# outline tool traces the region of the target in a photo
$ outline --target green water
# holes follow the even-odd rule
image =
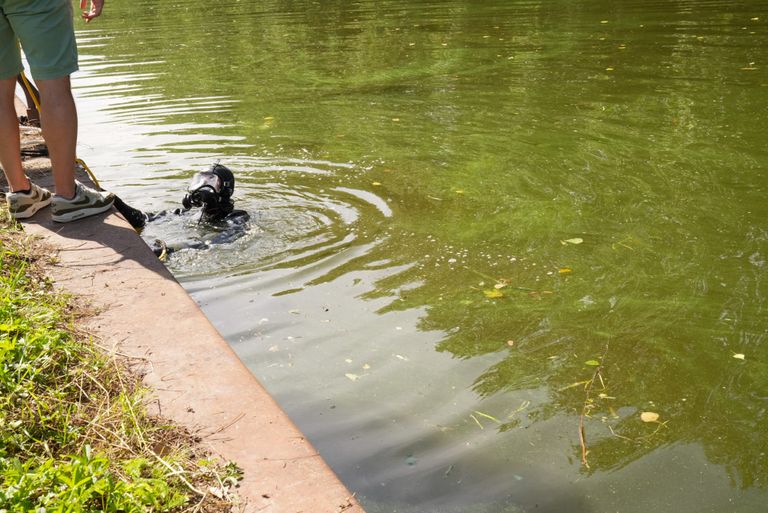
[[[81,153],[107,186],[138,207],[157,210],[177,205],[190,175],[219,158],[238,175],[237,202],[254,216],[248,236],[231,245],[177,256],[168,264],[218,328],[370,512],[646,512],[763,512],[768,501],[768,201],[768,62],[768,5],[760,1],[350,1],[244,1],[213,5],[198,1],[108,3],[105,16],[79,32],[82,62],[75,83],[81,114]],[[196,226],[151,226],[145,237],[184,238]],[[642,422],[642,412],[658,413],[658,422]]]

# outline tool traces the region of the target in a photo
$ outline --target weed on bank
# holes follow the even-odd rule
[[[47,255],[44,249],[32,243],[5,214],[0,214],[0,513],[37,511],[42,513],[91,511],[122,512],[230,511],[234,505],[232,493],[239,472],[235,464],[222,465],[209,460],[195,448],[195,439],[181,429],[148,415],[143,407],[141,381],[122,363],[102,352],[76,325],[79,313],[71,298],[55,292],[38,264]]]

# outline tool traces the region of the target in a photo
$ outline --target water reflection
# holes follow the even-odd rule
[[[83,34],[84,70],[77,83],[84,119],[89,164],[104,173],[103,180],[143,210],[175,206],[190,175],[219,158],[238,174],[237,206],[253,213],[250,237],[212,252],[176,254],[170,265],[217,326],[351,488],[362,496],[368,511],[645,511],[650,489],[659,508],[686,511],[763,511],[766,470],[766,257],[768,250],[764,133],[767,77],[762,59],[768,14],[760,2],[418,2],[240,2],[224,5],[213,15],[196,0],[184,0],[160,17],[148,1],[112,7],[115,16]],[[583,412],[588,466],[581,465],[580,417]],[[642,411],[659,413],[659,423],[641,422]],[[671,489],[670,474],[682,484]]]

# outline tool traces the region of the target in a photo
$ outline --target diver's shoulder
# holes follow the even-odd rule
[[[240,223],[247,222],[250,218],[248,211],[236,209],[231,212],[227,215],[225,219],[229,221]]]

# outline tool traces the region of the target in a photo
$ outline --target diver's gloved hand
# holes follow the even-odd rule
[[[145,226],[147,219],[147,215],[141,211],[124,203],[119,197],[115,196],[114,200],[114,204],[117,209],[125,218],[134,229],[139,230]]]
[[[165,243],[161,239],[156,239],[151,247],[153,252],[161,261],[165,261],[167,257],[168,253],[168,249]]]

